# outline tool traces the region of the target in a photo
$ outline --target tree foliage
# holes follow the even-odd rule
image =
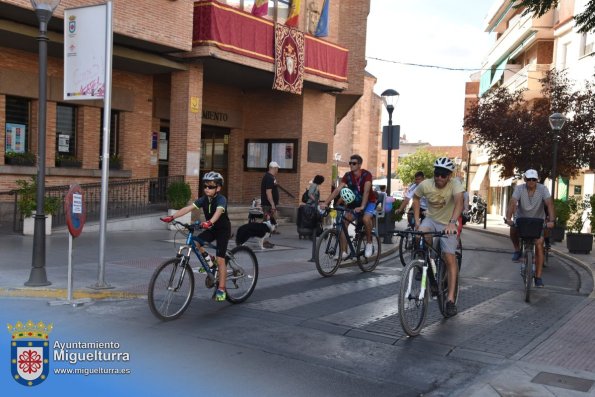
[[[547,13],[551,9],[557,7],[559,0],[510,0],[515,4],[514,8],[527,7],[523,13],[524,16],[529,13],[533,13],[534,17],[540,17]],[[590,31],[595,31],[595,0],[589,0],[584,11],[574,16],[577,25],[580,33],[586,33]]]
[[[415,173],[422,171],[426,177],[428,177],[433,174],[433,162],[439,157],[446,156],[443,154],[440,155],[432,153],[422,148],[417,150],[414,154],[408,156],[399,161],[399,164],[397,172],[398,177],[407,185],[413,182]]]
[[[567,116],[567,121],[558,135],[557,174],[570,177],[578,175],[581,169],[594,159],[593,152],[595,148],[595,90],[592,82],[585,82],[585,87],[578,91],[573,91],[572,82],[567,78],[565,72],[551,70],[541,80],[543,98],[529,103],[523,98],[524,89],[512,92],[502,87],[495,87],[489,90],[470,110],[463,125],[470,131],[474,140],[487,150],[492,162],[502,165],[501,177],[505,178],[522,173],[526,169],[532,168],[538,171],[542,180],[551,175],[553,160],[554,134],[549,124],[549,115],[558,112]]]

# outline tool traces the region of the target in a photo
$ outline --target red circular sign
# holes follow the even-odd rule
[[[65,198],[64,207],[66,218],[66,222],[70,233],[73,237],[77,237],[81,234],[86,218],[86,208],[84,202],[83,192],[78,184],[73,184],[70,188]]]

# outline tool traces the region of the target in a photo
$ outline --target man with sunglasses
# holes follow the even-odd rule
[[[463,210],[463,196],[464,188],[458,180],[450,178],[456,166],[449,158],[441,157],[434,162],[434,178],[422,181],[414,192],[413,202],[415,225],[416,230],[425,231],[444,231],[447,236],[440,238],[441,249],[447,268],[449,280],[456,280],[458,276],[458,268],[455,255],[458,242],[457,235],[457,222]],[[458,313],[455,300],[455,289],[456,283],[449,283],[446,307],[446,317],[452,317]],[[421,200],[424,196],[427,200],[427,206],[426,217],[420,223]]]
[[[546,216],[545,208],[547,207],[548,222],[546,224],[546,228],[553,228],[554,224],[551,220],[555,219],[553,200],[547,187],[542,184],[538,183],[539,176],[535,169],[530,169],[525,172],[524,176],[525,184],[521,184],[516,186],[508,206],[505,222],[510,226],[510,238],[513,244],[515,251],[513,255],[513,261],[518,261],[521,257],[519,236],[518,231],[512,219],[514,213],[515,219],[523,217],[536,218],[541,218],[545,220]],[[535,287],[543,288],[544,284],[542,278],[542,271],[544,259],[544,239],[542,235],[541,239],[536,240],[535,245],[536,250],[535,257],[535,277],[534,281]]]
[[[328,206],[331,201],[340,194],[341,190],[346,187],[353,191],[356,198],[354,202],[347,206],[353,210],[356,215],[363,214],[363,223],[366,234],[367,241],[365,247],[364,256],[369,257],[374,254],[372,240],[373,218],[376,213],[376,205],[377,197],[376,193],[372,188],[372,184],[373,178],[370,172],[362,168],[363,160],[361,156],[355,154],[351,156],[349,161],[350,169],[342,178],[340,184],[330,195],[321,206],[321,208]],[[345,213],[346,222],[352,220],[352,214]],[[346,252],[342,252],[344,260],[350,255]],[[346,242],[341,240],[341,247],[346,247]],[[342,233],[339,238],[345,239]]]
[[[172,215],[161,219],[163,221],[168,223],[173,221],[176,218],[184,215],[195,209],[202,209],[206,220],[200,224],[202,231],[200,235],[201,239],[208,242],[216,241],[216,256],[219,274],[223,276],[227,274],[226,270],[225,257],[229,240],[231,235],[231,224],[227,212],[227,200],[225,196],[219,194],[224,182],[223,176],[217,172],[211,171],[203,175],[203,184],[202,186],[204,194],[193,203],[179,210]],[[214,297],[217,302],[225,301],[226,297],[226,277],[222,276],[219,279],[219,284]],[[199,249],[203,256],[209,255],[199,244]]]

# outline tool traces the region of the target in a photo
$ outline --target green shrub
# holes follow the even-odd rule
[[[31,181],[25,180],[17,180],[16,182],[19,187],[17,190],[18,196],[18,200],[17,204],[20,212],[23,217],[31,217],[37,208],[36,197],[37,184],[36,177],[32,176]],[[60,198],[46,196],[44,200],[44,212],[47,214],[55,215],[58,211],[61,202]]]
[[[36,159],[35,153],[27,152],[21,153],[13,152],[5,153],[5,163],[15,165],[35,165]]]
[[[589,217],[591,229],[591,233],[594,233],[595,235],[595,195],[591,195],[589,199],[591,208],[591,212]]]
[[[570,217],[569,221],[567,225],[567,229],[569,232],[580,233],[587,219],[584,216],[585,212],[590,208],[590,203],[580,197],[571,197],[568,199],[568,203],[570,210]]]
[[[554,199],[554,208],[556,219],[555,224],[557,226],[566,228],[570,217],[570,208],[569,204],[565,201],[558,199]]]
[[[178,210],[186,206],[191,197],[191,192],[190,185],[183,181],[177,181],[173,182],[168,186],[166,194],[168,202],[171,208]]]
[[[399,208],[402,203],[402,200],[397,199],[393,202],[391,212],[391,218],[393,222],[400,222],[403,218],[403,213],[397,213],[398,208]]]

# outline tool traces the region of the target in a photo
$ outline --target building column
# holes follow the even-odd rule
[[[189,69],[185,71],[173,72],[171,78],[170,123],[169,146],[169,176],[182,175],[191,186],[194,198],[198,195],[198,190],[200,167],[201,129],[203,101],[203,64],[189,65]]]

